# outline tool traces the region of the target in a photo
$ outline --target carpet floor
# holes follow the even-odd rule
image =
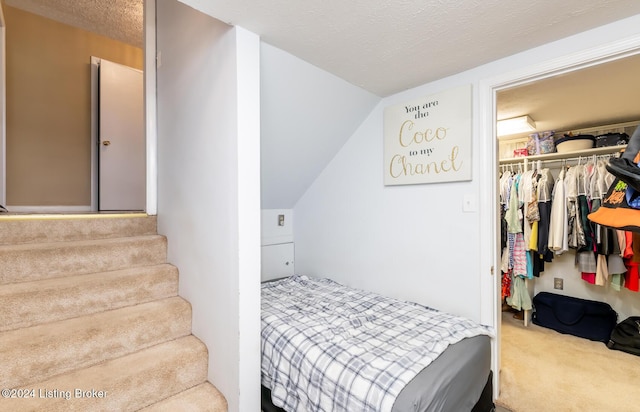
[[[157,233],[157,220],[154,216],[139,215],[113,216],[49,215],[41,217],[6,215],[0,217],[0,389],[0,411],[36,411],[57,412],[80,411],[122,411],[169,412],[177,411],[228,412],[226,398],[208,380],[208,353],[206,345],[192,334],[192,309],[190,304],[178,295],[178,268],[167,261],[167,238]]]
[[[640,410],[640,392],[637,387],[640,382],[640,357],[618,351],[607,349],[606,344],[559,333],[553,330],[532,324],[525,328],[521,320],[513,319],[512,313],[504,312],[502,316],[501,343],[501,379],[500,394],[495,404],[514,412],[532,412],[549,411],[576,412],[605,411],[628,412]]]

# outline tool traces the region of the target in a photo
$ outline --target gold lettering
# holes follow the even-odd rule
[[[441,162],[434,161],[427,163],[419,163],[415,164],[408,161],[406,156],[397,154],[393,156],[389,165],[389,172],[392,178],[397,178],[404,176],[409,176],[422,175],[434,173],[436,174],[459,171],[462,165],[462,161],[456,163],[459,152],[459,146],[454,146],[449,157],[440,161]]]
[[[402,147],[408,147],[411,143],[410,141],[408,144],[404,144],[403,139],[403,132],[406,125],[408,126],[407,129],[412,131],[414,123],[410,120],[406,120],[401,126],[399,136],[399,142]]]
[[[411,136],[405,129],[409,131],[413,130],[414,122],[410,120],[406,120],[401,126],[399,132],[399,142],[402,147],[408,147],[414,143],[419,144],[432,142],[434,140],[444,140],[447,135],[447,128],[441,127],[434,129],[436,130],[428,128],[423,131],[417,131]]]
[[[457,167],[455,163],[456,160],[458,155],[459,148],[457,145],[452,148],[450,159],[452,166],[453,170],[456,171],[460,170],[460,168],[462,165],[462,161],[460,161],[460,163]]]
[[[390,173],[391,177],[396,178],[400,177],[402,173],[395,174],[394,171],[394,163],[403,163],[404,161],[404,156],[401,156],[397,154],[392,157],[392,159],[390,163]],[[406,170],[402,170],[405,174],[406,176]]]

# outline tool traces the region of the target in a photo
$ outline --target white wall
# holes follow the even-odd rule
[[[192,304],[193,312],[193,334],[206,343],[209,353],[209,379],[226,396],[230,411],[259,410],[259,356],[260,208],[259,189],[259,37],[242,29],[231,27],[174,0],[157,0],[157,42],[162,64],[157,71],[158,121],[158,231],[169,238],[168,260],[180,269],[179,293]]]
[[[493,309],[494,299],[481,296],[499,278],[490,276],[490,268],[496,256],[488,256],[486,245],[494,243],[496,234],[490,222],[495,217],[497,163],[491,123],[484,124],[494,111],[489,93],[478,93],[493,78],[539,66],[542,73],[544,63],[640,33],[640,16],[633,17],[485,65],[384,99],[375,109],[295,205],[296,272],[303,274],[331,277],[343,283],[422,303],[489,323],[485,314]],[[387,187],[383,186],[382,141],[383,108],[387,106],[401,103],[469,83],[473,85],[473,180],[469,182]],[[478,212],[466,213],[461,209],[465,194],[478,201]]]
[[[262,180],[261,195],[263,209],[292,208],[303,193],[380,100],[380,98],[300,59],[278,48],[261,43],[261,70],[262,86],[261,90]]]
[[[263,209],[261,213],[261,281],[263,281],[295,275],[295,249],[293,233],[293,209]]]
[[[479,320],[479,277],[478,270],[480,234],[478,230],[478,213],[462,213],[463,195],[477,196],[477,182],[384,187],[383,182],[382,122],[384,101],[370,115],[296,205],[294,235],[296,243],[296,271],[301,274],[330,277],[339,282],[462,314]],[[475,133],[473,147],[479,144]]]
[[[294,241],[293,234],[293,209],[263,209],[261,212],[261,245],[269,245],[285,243],[290,243]],[[283,216],[284,220],[283,225],[279,225],[279,216]]]
[[[260,382],[261,345],[260,336],[260,272],[261,268],[260,247],[260,123],[258,115],[261,111],[260,100],[260,43],[258,35],[236,26],[237,90],[236,120],[238,127],[238,132],[235,147],[237,155],[238,187],[238,210],[237,221],[239,238],[238,247],[239,311],[239,343],[238,354],[240,362],[239,390],[237,394],[239,398],[238,411],[249,411],[258,410],[260,403],[260,396],[257,392]],[[216,370],[214,377],[221,380],[224,376],[224,370]]]
[[[479,292],[493,257],[481,252],[487,243],[495,242],[484,231],[494,212],[484,201],[495,177],[495,146],[481,119],[493,109],[477,91],[485,80],[625,37],[640,34],[640,15],[621,22],[492,63],[387,98],[373,110],[294,207],[297,272],[333,277],[345,283],[416,301],[478,319],[487,304]],[[209,19],[201,21],[174,1],[159,0],[158,41],[163,63],[158,72],[158,208],[159,232],[169,236],[169,259],[181,269],[180,294],[192,302],[194,313],[193,333],[205,341],[210,353],[210,380],[222,390],[230,403],[229,411],[259,409],[253,374],[259,374],[259,365],[253,365],[255,354],[241,359],[239,351],[250,351],[254,337],[258,338],[259,270],[252,270],[259,245],[258,205],[251,205],[259,184],[252,168],[246,174],[238,169],[255,159],[255,150],[259,150],[259,137],[241,129],[239,109],[245,101],[254,112],[257,92],[239,90],[243,72],[235,66],[252,59],[253,36]],[[382,181],[382,108],[468,83],[474,86],[473,109],[473,181],[467,182],[384,188]],[[479,200],[477,213],[462,213],[462,202],[465,194]]]

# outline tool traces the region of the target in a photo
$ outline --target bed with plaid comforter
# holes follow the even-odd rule
[[[344,286],[328,279],[318,279],[301,276],[292,277],[263,284],[261,307],[262,337],[262,354],[261,373],[262,385],[271,389],[272,403],[288,411],[323,411],[327,412],[352,411],[391,412],[397,395],[419,372],[439,356],[448,346],[466,338],[483,334],[491,335],[491,329],[465,318],[451,315],[419,305]]]

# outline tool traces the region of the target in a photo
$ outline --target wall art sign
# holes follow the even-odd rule
[[[472,101],[472,88],[470,84],[430,96],[413,100],[409,102],[385,108],[384,115],[384,185],[401,185],[459,181],[471,181]]]

